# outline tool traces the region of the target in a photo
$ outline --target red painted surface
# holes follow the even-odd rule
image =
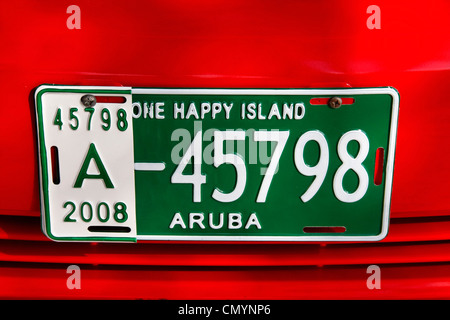
[[[448,90],[450,83],[449,1],[395,1],[157,1],[37,1],[2,2],[0,14],[0,86],[2,93],[0,108],[0,297],[185,298],[281,298],[450,298],[450,167]],[[400,108],[389,235],[382,242],[365,244],[184,244],[171,243],[122,245],[110,244],[65,244],[49,242],[41,233],[39,219],[39,197],[33,90],[42,83],[160,87],[255,88],[357,87],[394,86],[400,93]],[[79,264],[85,272],[84,287],[76,292],[67,289],[65,268],[70,264]],[[382,273],[382,290],[369,290],[366,286],[366,267],[371,264],[380,265]],[[66,8],[73,3],[81,8],[81,30],[68,30]],[[381,10],[381,30],[369,30],[366,25],[368,5],[377,4]]]

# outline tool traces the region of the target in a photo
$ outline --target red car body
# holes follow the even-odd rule
[[[1,155],[0,162],[0,298],[203,299],[421,299],[450,298],[450,119],[449,94],[450,82],[449,1],[443,1],[240,1],[94,1],[78,0],[73,3],[57,1],[17,1],[1,3],[0,20]],[[401,96],[389,232],[385,239],[379,242],[341,243],[289,243],[139,242],[135,244],[100,243],[58,243],[45,238],[41,229],[34,89],[44,83],[71,85],[110,85],[140,87],[246,88],[395,87]],[[81,271],[81,289],[68,289],[69,265],[78,265]],[[369,265],[380,266],[380,288],[368,288]],[[73,28],[74,11],[66,10],[73,4],[79,7],[79,29]],[[377,5],[379,12],[367,10],[370,5]],[[375,17],[379,28],[372,28]]]

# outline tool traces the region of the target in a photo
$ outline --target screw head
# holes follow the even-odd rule
[[[342,104],[342,99],[338,97],[334,97],[329,100],[328,104],[331,108],[335,109],[339,108]]]
[[[95,96],[91,95],[85,95],[81,97],[81,103],[86,107],[91,107],[95,106],[96,102],[97,102]]]

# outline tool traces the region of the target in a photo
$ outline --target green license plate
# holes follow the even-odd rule
[[[375,241],[384,238],[388,231],[399,102],[399,95],[394,88],[330,89],[155,89],[120,87],[91,87],[42,85],[35,91],[39,150],[42,223],[43,231],[49,238],[59,241],[126,241],[149,240],[243,241]]]

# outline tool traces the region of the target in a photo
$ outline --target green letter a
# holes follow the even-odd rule
[[[102,179],[104,182],[107,188],[114,188],[110,178],[107,173],[103,163],[101,160],[94,143],[91,143],[87,154],[82,166],[75,183],[73,188],[81,188],[83,183],[84,179]],[[87,171],[90,163],[93,158],[100,173],[98,174],[88,174]]]

